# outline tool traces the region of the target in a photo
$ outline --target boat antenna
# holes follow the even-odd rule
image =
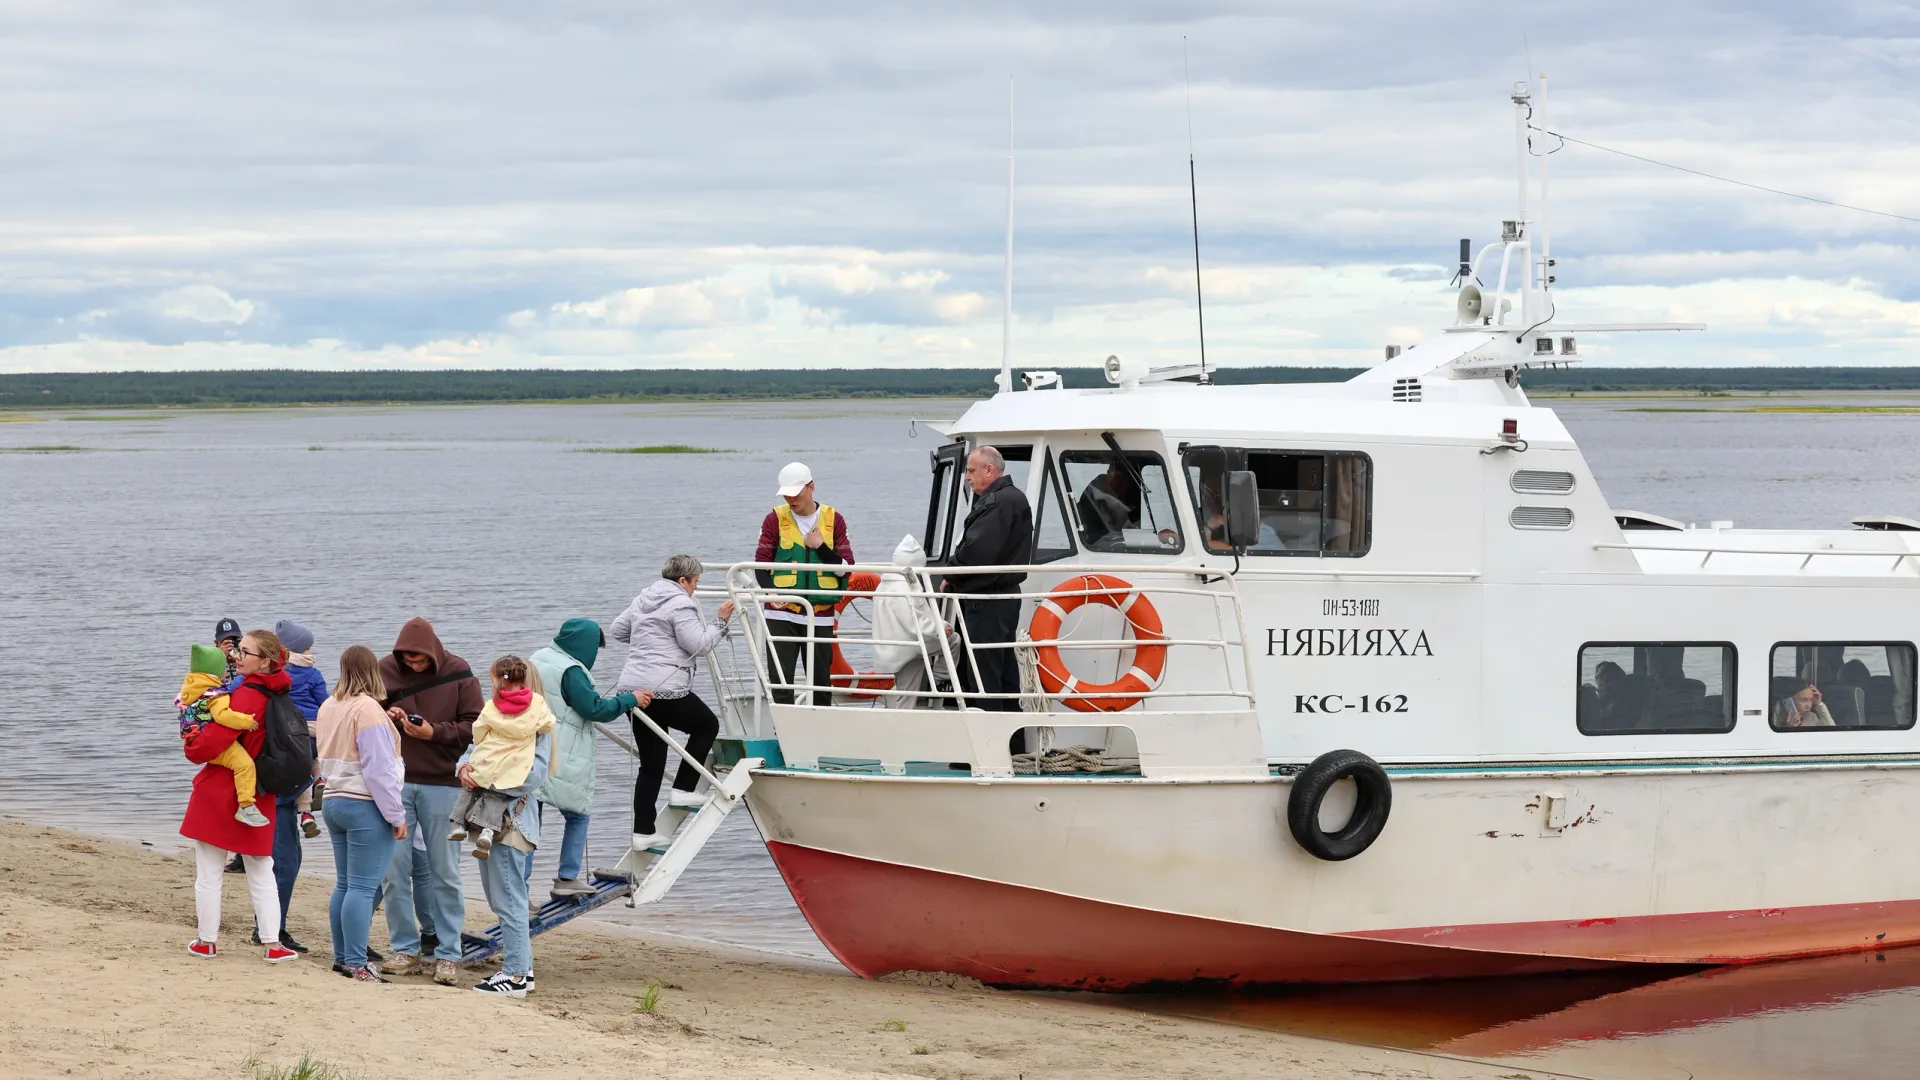
[[[1013,77],[1010,73],[1008,97],[1007,185],[1003,269],[1003,334],[1001,391],[1011,391],[1012,385],[1011,336],[1013,269],[1013,248],[1014,222],[1013,215],[1014,183],[1014,116]]]
[[[1200,382],[1207,383],[1211,381],[1207,369],[1204,330],[1204,308],[1201,275],[1200,249],[1197,216],[1197,182],[1195,174],[1190,72],[1187,37],[1183,34],[1183,71],[1189,145],[1190,204],[1191,208],[1194,249],[1196,296],[1196,310],[1198,321],[1200,360]]]

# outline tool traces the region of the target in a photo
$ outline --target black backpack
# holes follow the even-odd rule
[[[275,796],[292,796],[311,780],[313,761],[312,743],[305,718],[286,693],[271,693],[256,685],[254,689],[258,690],[266,697],[266,706],[256,719],[266,735],[255,761],[258,790]]]

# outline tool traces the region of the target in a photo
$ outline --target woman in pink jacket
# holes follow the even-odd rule
[[[341,653],[339,677],[332,695],[320,706],[316,723],[319,771],[328,791],[322,813],[333,844],[336,878],[329,909],[334,971],[362,982],[386,982],[368,963],[367,948],[375,894],[391,858],[395,842],[408,837],[402,797],[403,769],[398,736],[381,703],[386,691],[374,653],[363,645],[352,645]]]

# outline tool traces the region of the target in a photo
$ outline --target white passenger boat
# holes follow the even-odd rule
[[[908,709],[855,691],[826,706],[768,703],[783,685],[752,648],[748,700],[729,702],[760,765],[743,797],[795,899],[824,944],[857,974],[945,970],[1004,986],[1089,988],[1387,980],[1560,971],[1626,964],[1746,962],[1920,942],[1920,863],[1905,852],[1920,810],[1914,648],[1920,559],[1913,522],[1879,517],[1852,531],[1695,528],[1611,506],[1557,415],[1529,403],[1519,377],[1530,366],[1574,361],[1580,330],[1555,319],[1547,245],[1524,206],[1470,265],[1454,326],[1344,384],[1222,386],[1109,361],[1110,388],[1004,391],[967,409],[936,454],[925,544],[936,563],[951,551],[965,513],[961,463],[970,447],[997,446],[1034,507],[1036,555],[1024,569],[1021,711],[987,711],[977,694],[945,709],[931,693]],[[929,604],[967,575],[866,564],[851,571],[901,574]],[[741,563],[727,585],[746,611],[780,597]],[[981,651],[965,640],[932,649],[965,666]],[[856,668],[864,646],[849,619],[841,633]]]

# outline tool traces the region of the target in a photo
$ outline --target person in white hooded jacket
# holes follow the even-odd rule
[[[874,595],[872,616],[875,659],[882,669],[894,672],[894,693],[882,695],[882,705],[889,708],[932,708],[936,699],[912,695],[903,691],[923,691],[951,685],[941,639],[952,635],[930,599],[912,596],[912,578],[906,573],[882,573]],[[891,562],[904,568],[923,568],[927,561],[923,547],[909,534],[898,545]],[[932,661],[934,686],[929,686],[927,660]],[[879,644],[886,640],[897,644]]]
[[[663,729],[687,732],[686,754],[704,761],[718,733],[718,719],[692,688],[696,664],[725,634],[735,604],[730,600],[721,603],[715,624],[704,624],[693,594],[704,566],[690,555],[673,555],[665,562],[661,579],[646,587],[611,625],[608,635],[631,649],[616,685],[617,691],[632,691],[650,718]],[[633,797],[632,847],[640,851],[657,844],[656,806],[668,751],[664,742],[635,717],[631,724],[641,760]],[[706,799],[694,792],[701,777],[683,758],[668,798],[671,807],[696,810]]]

